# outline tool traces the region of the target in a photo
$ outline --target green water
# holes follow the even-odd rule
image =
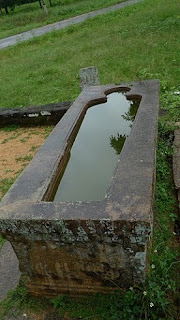
[[[108,95],[106,103],[96,105],[88,109],[86,114],[83,120],[76,138],[70,152],[70,158],[54,198],[55,202],[102,200],[105,196],[117,163],[118,158],[126,138],[129,135],[134,118],[139,104],[126,100],[124,94],[116,92]]]

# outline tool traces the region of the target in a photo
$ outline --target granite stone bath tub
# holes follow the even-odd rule
[[[155,164],[159,84],[157,80],[151,80],[127,84],[90,87],[84,90],[59,122],[38,152],[8,192],[1,202],[0,209],[0,232],[6,239],[10,241],[19,260],[19,267],[29,292],[35,295],[54,296],[64,293],[74,295],[80,295],[93,292],[105,292],[107,288],[111,290],[143,283],[146,277],[147,255],[147,247],[152,237],[153,217],[153,200],[155,176]],[[54,192],[67,163],[67,154],[70,150],[79,127],[88,108],[106,101],[106,96],[113,92],[126,92],[127,99],[140,101],[139,107],[129,135],[125,142],[118,159],[105,195],[102,199],[53,202]]]

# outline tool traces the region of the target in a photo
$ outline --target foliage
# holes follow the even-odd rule
[[[7,15],[9,12],[8,11],[8,7],[9,7],[13,8],[14,4],[14,0],[0,0],[0,9],[4,8]]]
[[[117,136],[110,136],[110,142],[111,148],[112,146],[115,150],[117,155],[120,154],[124,144],[126,137],[125,133],[124,135],[120,135],[118,132]]]
[[[132,101],[128,112],[126,113],[124,113],[126,114],[121,116],[127,121],[133,122],[135,118],[139,105],[140,102],[138,101]]]
[[[0,193],[4,195],[9,189],[14,182],[15,180],[15,178],[7,178],[0,180]]]
[[[163,109],[167,110],[168,112],[166,119],[173,122],[179,122],[180,120],[180,107],[179,109],[180,103],[180,86],[178,87],[171,87],[170,89],[165,87],[162,93],[162,101]]]
[[[7,298],[0,302],[0,319],[4,319],[5,315],[12,315],[17,316],[21,314],[26,309],[30,309],[34,311],[36,311],[39,309],[43,309],[49,306],[50,304],[48,300],[44,298],[34,298],[29,295],[25,287],[24,286],[23,281],[21,278],[20,284],[13,290],[8,293]]]
[[[5,241],[1,235],[0,236],[0,249],[1,249],[3,245],[5,242]]]

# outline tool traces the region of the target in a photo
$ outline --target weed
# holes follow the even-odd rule
[[[15,139],[16,138],[12,136],[12,137],[7,138],[3,140],[1,144],[5,144],[11,140]]]
[[[29,150],[29,152],[34,152],[40,147],[38,146],[32,146]]]
[[[21,133],[14,133],[13,135],[8,138],[4,139],[1,143],[1,144],[5,144],[12,140],[16,139],[17,137],[21,135]],[[12,131],[14,130],[9,130]]]
[[[14,182],[16,178],[6,178],[1,180],[0,181],[0,193],[3,195],[6,193]]]
[[[0,233],[0,250],[5,242],[5,238],[4,240],[3,237],[1,235]]]
[[[13,130],[13,132],[17,130],[18,128],[19,130],[19,126],[17,125],[12,125],[7,127],[1,128],[1,131],[8,132],[12,132]]]
[[[20,139],[21,144],[22,143],[24,143],[28,140],[24,138]]]
[[[3,172],[5,173],[9,173],[14,172],[14,170],[8,169]]]
[[[24,309],[30,309],[34,311],[38,310],[39,308],[43,309],[47,307],[49,303],[47,299],[39,298],[41,299],[33,298],[31,297],[24,286],[22,279],[21,278],[20,284],[13,290],[8,293],[7,298],[0,302],[0,313],[1,319],[3,319],[5,315],[16,316],[22,314]]]
[[[33,156],[32,155],[28,155],[23,157],[18,157],[16,158],[16,162],[28,162],[32,160]]]

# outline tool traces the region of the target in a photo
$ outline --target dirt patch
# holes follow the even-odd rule
[[[4,195],[8,188],[18,176],[24,168],[30,161],[39,148],[44,142],[47,137],[54,127],[52,126],[48,127],[44,127],[22,128],[13,128],[15,129],[8,128],[4,129],[0,129],[0,199]]]

